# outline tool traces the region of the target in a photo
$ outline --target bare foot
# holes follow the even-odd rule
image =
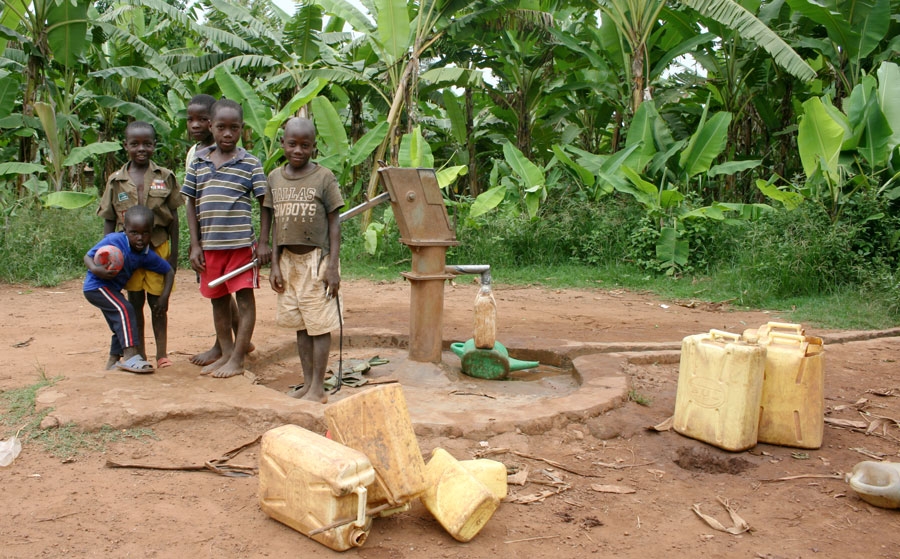
[[[219,360],[222,356],[221,350],[217,345],[205,352],[194,355],[190,357],[189,361],[193,364],[200,366],[207,366]]]
[[[323,390],[315,391],[310,391],[310,387],[308,384],[292,390],[287,393],[289,397],[311,401],[317,401],[323,404],[328,403],[328,396]]]
[[[325,405],[328,401],[328,395],[323,391],[313,391],[311,390],[304,395],[301,399],[312,401],[317,401]]]
[[[229,362],[224,365],[213,372],[211,376],[215,378],[229,378],[243,374],[244,370],[242,364],[237,364]]]
[[[209,364],[201,369],[201,375],[205,375],[209,374],[214,373],[219,369],[225,366],[228,362],[230,358],[222,356],[212,363]]]
[[[306,393],[306,396],[303,397],[304,400],[310,400],[314,402],[319,402],[323,404],[328,404],[328,394],[323,391],[320,395],[315,394],[311,391]]]
[[[309,389],[309,384],[304,384],[303,386],[292,389],[286,394],[290,397],[298,399],[302,399]]]
[[[189,360],[193,365],[204,366],[209,365],[219,360],[222,356],[221,350],[218,345],[216,345],[205,352],[193,355]],[[253,352],[256,349],[253,343],[251,342],[248,348],[247,353]]]

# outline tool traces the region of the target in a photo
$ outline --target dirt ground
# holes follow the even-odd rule
[[[510,486],[510,495],[522,497],[550,489],[560,491],[530,504],[504,502],[476,539],[464,545],[452,539],[418,502],[410,511],[376,521],[366,544],[345,554],[366,559],[491,558],[526,554],[533,559],[567,557],[746,557],[751,558],[900,557],[899,513],[865,504],[840,477],[859,462],[874,457],[899,461],[900,432],[892,420],[870,433],[827,425],[822,449],[808,450],[761,444],[745,452],[729,453],[672,432],[652,432],[646,428],[666,420],[674,411],[678,364],[628,365],[633,391],[650,405],[628,402],[603,415],[538,435],[511,432],[487,438],[418,438],[424,456],[440,446],[462,460],[489,449],[510,449],[490,456],[513,470],[529,469],[526,486]],[[64,461],[28,444],[13,465],[1,469],[0,557],[178,557],[213,558],[337,556],[334,552],[264,515],[257,505],[257,477],[226,477],[204,472],[109,469],[106,460],[161,465],[201,464],[258,437],[270,427],[240,418],[212,419],[189,415],[149,425],[157,437],[113,443],[105,451],[84,453]],[[715,327],[735,332],[773,320],[791,320],[778,312],[748,312],[698,302],[665,300],[600,285],[592,290],[496,287],[501,341],[507,336],[586,341],[671,342]],[[84,301],[77,281],[49,289],[0,285],[0,391],[35,384],[40,374],[77,380],[80,371],[95,371],[104,365],[108,336],[102,316]],[[826,417],[871,422],[877,417],[900,418],[899,337],[879,336],[869,340],[826,344]],[[403,281],[379,283],[358,280],[344,282],[346,323],[355,327],[408,332],[409,287]],[[169,346],[178,372],[197,374],[186,358],[212,343],[210,305],[197,294],[192,273],[181,271],[171,305]],[[471,306],[476,290],[467,280],[446,288],[444,340],[470,338]],[[260,348],[287,343],[293,335],[274,326],[274,296],[266,285],[257,294],[258,317],[254,341]],[[752,528],[738,535],[712,529],[691,507],[732,526],[723,501]],[[231,460],[233,464],[255,466],[259,448],[255,445]],[[611,493],[595,490],[604,484],[631,488],[633,493]],[[839,334],[809,327],[807,334],[835,336]]]

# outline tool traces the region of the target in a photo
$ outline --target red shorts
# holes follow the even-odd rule
[[[253,251],[251,247],[223,250],[207,250],[203,251],[206,266],[205,271],[200,273],[200,294],[207,298],[212,299],[220,298],[243,289],[253,289],[258,288],[258,268],[255,267],[230,279],[224,283],[212,288],[208,287],[209,282],[245,265],[253,259]]]

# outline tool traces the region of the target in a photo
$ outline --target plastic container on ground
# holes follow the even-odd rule
[[[894,509],[900,508],[900,463],[887,462],[863,461],[854,466],[852,472],[845,477],[853,490],[865,501],[878,507]]]
[[[370,488],[369,503],[371,509],[386,503],[395,506],[402,506],[420,495],[426,488],[425,466],[412,425],[402,388],[398,383],[371,388],[328,406],[324,412],[325,420],[334,440],[363,453],[368,457],[375,471],[375,484]]]
[[[759,411],[765,362],[765,353],[762,347],[741,341],[739,335],[711,329],[709,333],[685,337],[682,344],[673,427],[679,433],[730,451],[740,451],[754,446],[757,441]]]
[[[766,348],[765,369],[759,417],[758,441],[764,443],[811,449],[821,448],[824,434],[824,352],[822,338],[772,331],[759,339],[758,343]]]
[[[800,335],[804,335],[804,330],[801,324],[793,323],[771,322],[771,321],[757,328],[752,328],[744,330],[741,338],[748,343],[757,343],[760,339],[764,339],[773,333],[779,333]]]
[[[315,530],[337,522],[355,519],[355,521],[309,537],[335,550],[342,551],[364,544],[371,526],[371,519],[366,516],[367,500],[367,486],[374,482],[375,474],[368,458],[362,453],[294,425],[287,425],[267,431],[262,437],[259,466],[259,507],[269,516],[308,536]]]
[[[428,488],[423,494],[421,499],[426,508],[454,539],[463,542],[468,542],[477,535],[486,524],[499,506],[499,497],[473,475],[468,467],[464,466],[445,450],[436,448],[426,468],[428,479]]]
[[[497,461],[486,459],[474,459],[472,460],[462,460],[458,463],[465,468],[477,479],[481,482],[501,501],[508,495],[508,474],[506,466],[502,463]]]

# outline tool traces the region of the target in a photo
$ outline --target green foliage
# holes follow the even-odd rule
[[[28,206],[20,209],[17,215],[9,220],[0,233],[0,282],[27,282],[42,286],[51,286],[84,274],[83,255],[102,238],[103,221],[96,216],[95,207],[91,206],[75,210],[66,210]]]
[[[747,304],[756,305],[770,297],[813,296],[834,294],[846,289],[857,289],[879,285],[883,290],[884,278],[895,275],[898,257],[897,230],[900,220],[893,211],[890,217],[881,211],[890,210],[886,201],[875,198],[859,197],[840,222],[832,224],[822,206],[806,203],[793,212],[773,212],[747,227],[741,243],[747,249],[737,252],[739,265],[745,272],[742,291]],[[894,284],[885,294],[895,299],[900,293],[900,286]]]

